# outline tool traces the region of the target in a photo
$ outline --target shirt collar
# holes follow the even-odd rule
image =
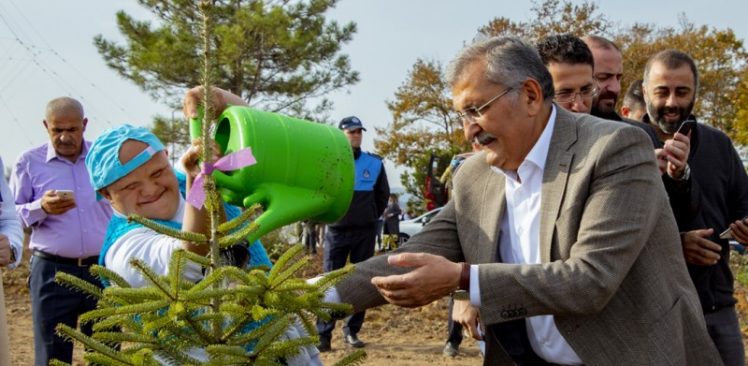
[[[58,156],[56,151],[51,141],[47,143],[47,147],[46,162],[48,162],[55,158],[62,160],[68,160]],[[81,153],[76,161],[84,160],[87,155],[91,142],[84,140],[82,146]]]
[[[527,162],[531,163],[538,167],[542,171],[544,171],[551,139],[555,124],[557,112],[555,104],[552,104],[552,111],[545,127],[535,144],[523,161],[520,166],[524,165]],[[500,168],[491,166],[494,171],[498,171],[508,176],[514,176],[518,173],[506,171]]]
[[[551,137],[555,126],[556,116],[556,108],[555,104],[552,104],[552,112],[543,131],[533,147],[524,160],[534,163],[541,171],[544,171],[549,149]]]

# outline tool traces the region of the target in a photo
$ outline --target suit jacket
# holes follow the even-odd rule
[[[453,198],[422,232],[414,236],[399,251],[432,253],[457,261],[479,264],[479,280],[481,297],[480,318],[488,330],[485,365],[511,365],[512,361],[497,340],[495,325],[536,315],[553,314],[559,331],[586,365],[718,365],[722,362],[708,334],[695,290],[687,272],[678,232],[656,164],[651,141],[641,129],[557,108],[557,118],[551,140],[543,178],[540,215],[541,265],[501,264],[498,252],[500,225],[505,209],[505,177],[490,168],[483,152],[467,160],[456,176]],[[405,272],[388,265],[384,255],[359,264],[354,274],[336,286],[342,300],[360,310],[386,303],[370,282],[370,277]]]

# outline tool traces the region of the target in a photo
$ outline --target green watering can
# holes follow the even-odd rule
[[[354,179],[354,161],[350,143],[341,131],[326,125],[244,107],[233,106],[226,109],[218,119],[213,137],[224,155],[250,147],[258,163],[226,173],[215,169],[211,175],[214,179],[221,195],[226,202],[239,206],[248,207],[258,202],[265,210],[255,221],[259,229],[248,237],[250,243],[276,228],[306,219],[329,223],[339,220],[347,211],[353,195]],[[201,120],[193,118],[190,122],[190,134],[193,139],[202,136]]]

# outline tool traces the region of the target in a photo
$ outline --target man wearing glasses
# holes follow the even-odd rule
[[[543,38],[537,45],[537,49],[543,62],[552,76],[554,88],[554,100],[558,106],[573,112],[589,114],[591,111],[593,100],[598,91],[597,84],[593,76],[594,62],[592,53],[584,42],[579,38],[569,34],[553,35]]]
[[[711,365],[719,363],[719,356],[707,333],[696,292],[686,270],[677,229],[657,169],[650,139],[638,128],[585,115],[570,113],[553,105],[553,81],[535,49],[517,39],[497,37],[476,42],[460,52],[447,71],[455,108],[462,117],[466,139],[480,143],[482,151],[467,160],[454,178],[454,195],[441,212],[419,233],[391,255],[374,257],[357,265],[356,271],[337,285],[329,300],[338,298],[360,310],[389,303],[407,307],[422,306],[460,289],[479,310],[480,323],[485,327],[486,352],[485,365],[617,365],[646,364]],[[475,324],[467,324],[470,333],[478,334]]]
[[[392,254],[373,257],[356,265],[356,270],[326,295],[326,300],[350,303],[356,312],[388,303],[406,307],[421,307],[459,290],[478,308],[486,345],[484,365],[719,365],[719,355],[708,334],[695,289],[688,275],[681,248],[678,230],[658,173],[650,139],[638,128],[568,111],[553,105],[553,80],[534,48],[515,38],[495,37],[466,46],[450,64],[447,72],[454,107],[462,118],[466,139],[480,144],[481,151],[465,161],[454,177],[453,197],[425,228]],[[466,325],[474,336],[480,335],[474,323]]]

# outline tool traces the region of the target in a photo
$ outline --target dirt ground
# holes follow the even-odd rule
[[[359,335],[360,339],[367,343],[365,349],[368,355],[363,365],[382,366],[405,365],[423,366],[458,365],[481,365],[482,361],[477,344],[471,339],[465,339],[460,349],[460,355],[453,359],[442,355],[447,333],[446,319],[447,301],[445,299],[419,309],[404,309],[389,305],[381,308],[368,311],[363,328]],[[27,262],[25,258],[22,266],[14,270],[3,273],[3,282],[5,289],[5,297],[11,347],[11,357],[12,365],[19,366],[33,365],[33,336],[30,297],[25,283],[28,272]],[[323,362],[330,365],[343,358],[350,349],[345,346],[342,340],[342,332],[338,326],[333,337],[333,351],[322,355]],[[76,347],[74,365],[82,365],[82,348]]]
[[[469,338],[465,339],[456,358],[442,356],[442,350],[446,339],[447,329],[446,323],[447,299],[443,300],[418,309],[405,309],[390,305],[368,311],[363,328],[359,335],[360,339],[367,343],[365,349],[368,355],[363,365],[382,366],[430,366],[453,365],[470,366],[483,364],[476,342]],[[14,366],[33,365],[33,337],[30,298],[25,282],[28,271],[25,258],[21,267],[3,274],[3,280],[11,346],[11,359]],[[333,351],[322,355],[323,362],[330,365],[344,357],[351,350],[343,344],[341,332],[338,326],[333,337]],[[748,338],[748,291],[737,284],[736,294],[745,343]],[[75,365],[83,365],[81,347],[75,349]]]

